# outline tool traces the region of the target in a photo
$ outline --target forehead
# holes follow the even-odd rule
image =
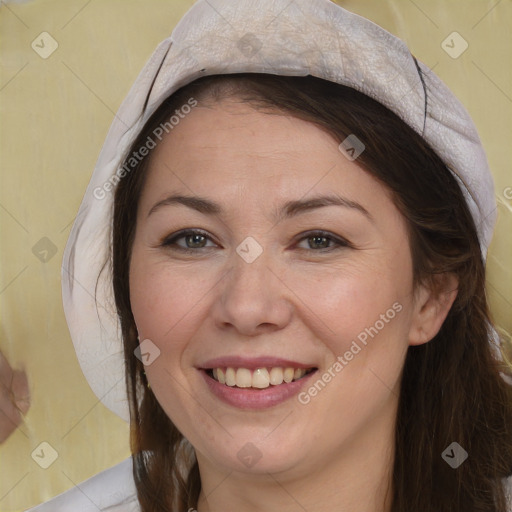
[[[264,111],[258,110],[247,104],[235,99],[224,99],[217,103],[197,106],[187,115],[166,135],[155,151],[152,159],[157,159],[161,156],[168,156],[172,152],[177,160],[222,157],[226,161],[228,157],[247,156],[257,158],[289,158],[300,150],[318,153],[326,151],[327,147],[331,148],[335,142],[331,135],[313,124],[288,114],[275,111]]]
[[[206,107],[199,105],[179,121],[152,152],[148,172],[147,187],[158,193],[158,187],[190,187],[191,191],[206,191],[210,192],[237,187],[241,190],[260,185],[266,185],[266,194],[289,192],[301,196],[312,190],[340,188],[364,191],[382,193],[384,186],[359,167],[356,161],[350,161],[339,148],[339,144],[330,133],[311,123],[289,115],[259,111],[235,100],[224,100],[217,104]]]

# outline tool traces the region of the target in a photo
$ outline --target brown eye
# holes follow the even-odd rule
[[[192,234],[184,237],[183,237],[188,248],[201,248],[205,246],[206,242],[206,238],[204,235],[198,234]]]
[[[196,230],[183,230],[173,234],[166,238],[161,244],[163,247],[170,248],[174,250],[185,251],[193,251],[197,249],[208,249],[213,246],[207,246],[208,241],[212,241],[210,237],[204,232]]]
[[[348,241],[344,239],[327,232],[319,231],[308,233],[304,237],[300,239],[299,248],[302,249],[317,251],[329,251],[353,246]],[[307,247],[301,245],[303,241],[307,241]]]
[[[320,236],[313,236],[315,237],[310,237],[309,236],[308,241],[310,248],[315,249],[321,248],[319,249],[321,249],[330,247],[329,246],[330,240],[328,237]]]

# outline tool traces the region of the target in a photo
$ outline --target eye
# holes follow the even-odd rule
[[[161,244],[162,247],[189,253],[196,252],[200,249],[209,249],[217,245],[207,233],[201,230],[195,229],[186,229],[173,234],[164,239]],[[322,231],[312,231],[307,233],[299,239],[299,243],[295,246],[302,250],[312,250],[315,252],[325,252],[353,246],[347,240],[328,232]],[[206,245],[210,242],[214,245]],[[307,247],[302,246],[305,242]]]
[[[352,247],[352,244],[346,240],[342,238],[325,231],[315,231],[305,234],[308,236],[304,236],[299,240],[307,242],[308,247],[300,247],[300,244],[296,245],[301,249],[312,249],[318,252],[323,251],[329,251],[347,247]]]
[[[187,230],[183,230],[173,234],[166,238],[162,243],[162,247],[170,247],[174,249],[187,252],[191,252],[197,249],[207,249],[213,246],[207,246],[208,241],[212,241],[209,235],[205,232],[195,229],[189,229]],[[184,243],[177,243],[183,239]]]

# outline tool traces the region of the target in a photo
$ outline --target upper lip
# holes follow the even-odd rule
[[[280,367],[287,368],[285,367],[302,368],[306,369],[315,367],[314,364],[301,363],[296,361],[269,356],[250,358],[238,356],[227,356],[210,359],[206,361],[197,367],[201,369],[225,368],[229,367],[236,368],[245,368],[253,370],[259,368]]]

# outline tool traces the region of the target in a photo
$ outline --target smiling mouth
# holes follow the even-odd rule
[[[205,370],[208,376],[220,383],[230,387],[260,389],[266,389],[272,386],[278,386],[284,383],[285,384],[299,380],[317,370],[317,368],[302,368],[284,367],[258,368],[254,370],[243,368],[238,368],[228,367],[226,368],[214,368]]]

